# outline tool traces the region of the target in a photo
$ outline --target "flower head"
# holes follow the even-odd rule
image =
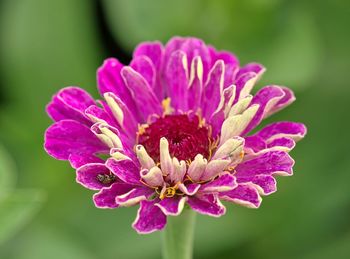
[[[158,42],[141,43],[135,50],[130,65],[126,66],[113,58],[107,59],[97,72],[98,87],[103,100],[95,101],[88,93],[77,87],[67,87],[57,93],[47,107],[48,114],[56,122],[47,129],[45,136],[45,149],[54,158],[69,161],[76,170],[76,181],[87,188],[98,191],[93,198],[95,205],[101,208],[114,208],[141,204],[133,227],[140,233],[148,233],[165,228],[167,216],[179,215],[186,204],[199,213],[217,217],[225,214],[225,208],[221,201],[227,201],[253,208],[260,207],[261,196],[276,192],[276,175],[291,175],[294,162],[288,153],[307,132],[303,124],[291,122],[279,122],[268,125],[254,134],[248,135],[262,120],[293,102],[295,97],[289,88],[273,85],[265,86],[253,96],[249,93],[266,69],[261,64],[251,63],[241,67],[237,58],[231,53],[217,50],[198,39],[174,37],[164,46]]]

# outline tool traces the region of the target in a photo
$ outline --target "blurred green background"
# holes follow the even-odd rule
[[[67,163],[52,159],[43,150],[43,133],[51,122],[43,109],[53,94],[60,88],[70,85],[81,86],[98,98],[95,75],[97,68],[107,56],[115,56],[128,63],[132,50],[139,41],[158,39],[165,42],[173,35],[196,36],[217,47],[235,52],[243,64],[253,60],[263,63],[268,69],[259,87],[269,83],[287,85],[296,91],[297,102],[264,123],[274,120],[292,120],[304,122],[308,127],[308,135],[291,154],[296,159],[295,176],[288,178],[279,178],[278,192],[266,198],[257,211],[229,204],[227,215],[218,219],[199,215],[196,228],[195,258],[260,258],[296,258],[307,259],[350,258],[350,187],[349,130],[350,88],[347,75],[350,67],[350,1],[228,0],[220,1],[196,0],[158,1],[128,0],[113,1],[63,0],[2,0],[0,6],[0,259],[107,259],[160,258],[160,233],[140,237],[130,226],[136,214],[136,208],[102,210],[94,208],[91,198],[93,193],[76,184],[74,171]]]

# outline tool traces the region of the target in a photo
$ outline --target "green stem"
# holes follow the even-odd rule
[[[193,249],[193,237],[194,233],[195,217],[196,213],[190,209],[185,208],[182,213],[178,216],[169,216],[167,219],[167,224],[166,228],[162,233],[163,259],[192,259]]]

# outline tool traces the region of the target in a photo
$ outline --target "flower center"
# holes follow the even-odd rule
[[[148,153],[156,162],[160,162],[159,155],[160,138],[165,137],[169,143],[169,152],[172,157],[176,157],[180,160],[188,161],[192,161],[197,154],[202,154],[204,158],[209,158],[215,145],[213,145],[214,142],[211,136],[211,131],[210,127],[206,126],[200,118],[196,115],[180,114],[182,115],[166,115],[157,119],[156,121],[142,129],[138,134],[138,143],[144,146]]]

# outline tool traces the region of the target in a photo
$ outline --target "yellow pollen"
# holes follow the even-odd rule
[[[172,98],[169,97],[165,98],[163,101],[162,99],[162,103],[163,115],[167,115],[172,113],[173,112],[173,108],[171,106],[171,99]]]

